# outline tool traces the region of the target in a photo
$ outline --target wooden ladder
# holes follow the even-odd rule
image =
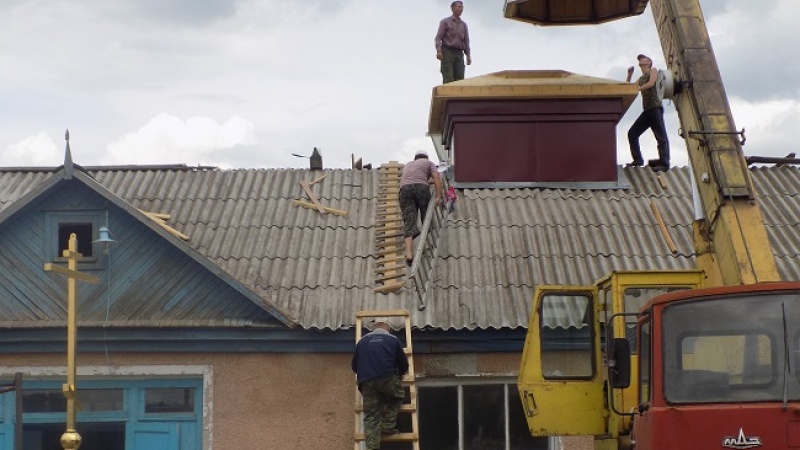
[[[393,161],[379,167],[378,201],[376,211],[375,244],[375,291],[385,293],[396,291],[405,285],[406,267],[403,234],[403,222],[398,200],[399,185],[404,165]]]
[[[364,326],[364,319],[380,317],[404,317],[405,345],[404,351],[407,357],[409,365],[408,373],[402,377],[401,382],[408,391],[409,402],[402,404],[398,417],[403,414],[410,414],[411,432],[402,431],[394,435],[385,435],[381,436],[381,442],[406,442],[411,444],[413,450],[419,450],[419,427],[417,411],[417,394],[412,345],[410,316],[407,310],[375,310],[371,311],[360,311],[356,313],[356,344],[361,339]],[[360,392],[356,388],[355,397],[355,441],[354,450],[361,450],[365,437],[363,429],[363,400]]]

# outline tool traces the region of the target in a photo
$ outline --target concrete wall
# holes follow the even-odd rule
[[[350,367],[351,354],[113,354],[107,359],[105,354],[78,354],[78,389],[81,381],[90,377],[113,378],[191,376],[204,378],[204,418],[203,449],[236,450],[243,448],[307,449],[311,448],[352,449],[354,428],[355,382]],[[519,354],[464,354],[460,355],[415,355],[415,363],[418,377],[479,376],[483,377],[515,375],[519,365]],[[0,373],[4,376],[20,370],[27,379],[64,377],[64,355],[5,355]]]

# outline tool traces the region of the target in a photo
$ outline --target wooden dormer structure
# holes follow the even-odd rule
[[[599,188],[616,187],[618,183],[618,167],[616,159],[616,126],[637,95],[637,88],[631,83],[581,75],[559,70],[526,70],[498,72],[441,85],[433,89],[428,129],[440,153],[439,158],[447,160],[452,169],[451,176],[455,187],[551,187],[580,185]]]

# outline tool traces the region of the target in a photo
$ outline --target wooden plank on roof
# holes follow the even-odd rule
[[[651,209],[659,226],[659,228],[672,254],[677,254],[677,250],[676,246],[673,241],[665,224],[658,208],[654,201],[651,199],[650,203]]]
[[[327,206],[319,205],[327,212],[336,215],[347,216],[348,212],[346,211],[328,207]],[[293,203],[299,206],[305,207],[311,209],[317,209],[317,205],[298,199],[293,199]]]
[[[184,234],[179,231],[168,225],[165,221],[172,217],[170,214],[152,212],[139,209],[138,210],[152,221],[158,225],[172,235],[186,241],[190,240],[189,236]]]
[[[327,212],[321,204],[316,196],[311,190],[309,184],[304,180],[300,180],[299,183],[314,205],[321,214],[326,214]]]
[[[328,174],[323,174],[323,175],[317,178],[309,183],[309,186],[312,186],[317,183],[323,180],[327,175]]]

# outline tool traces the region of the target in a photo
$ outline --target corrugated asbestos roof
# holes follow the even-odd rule
[[[228,170],[172,167],[152,168],[145,167],[91,168],[86,172],[111,192],[141,210],[171,214],[168,224],[191,238],[188,244],[267,301],[284,311],[304,328],[334,329],[353,326],[357,310],[408,308],[415,326],[448,329],[525,327],[536,284],[589,284],[613,270],[692,268],[694,255],[691,237],[692,208],[689,168],[676,168],[661,174],[665,189],[650,168],[623,169],[632,187],[626,190],[528,189],[469,189],[460,191],[455,214],[450,216],[436,269],[437,279],[425,311],[417,311],[417,301],[410,288],[386,295],[374,292],[374,229],[378,171],[325,170],[325,179],[311,187],[323,205],[349,212],[346,217],[324,214],[292,204],[294,198],[305,198],[298,181],[317,179],[322,173],[295,169],[263,170]],[[800,169],[788,166],[755,168],[752,172],[781,276],[786,280],[800,280],[800,201]],[[0,212],[51,176],[49,171],[0,169]],[[678,250],[672,255],[654,218],[650,202],[656,205]]]

